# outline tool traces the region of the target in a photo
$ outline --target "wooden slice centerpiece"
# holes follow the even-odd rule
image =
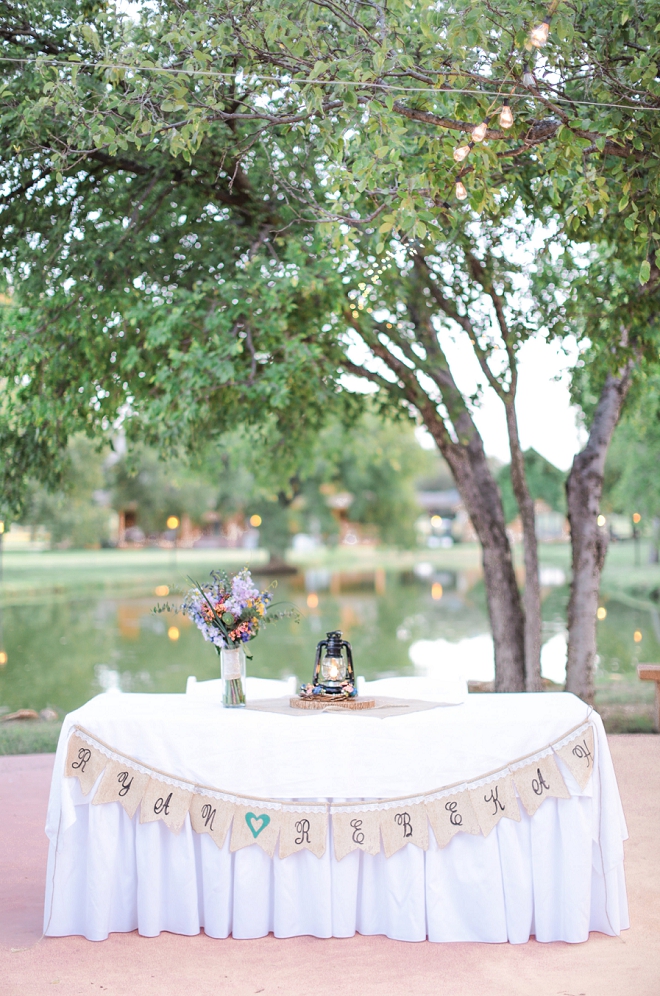
[[[319,710],[331,706],[349,710],[361,710],[373,708],[376,704],[374,698],[355,697],[353,698],[342,698],[338,696],[320,694],[312,697],[314,698],[302,698],[297,696],[290,698],[290,706],[293,708]]]

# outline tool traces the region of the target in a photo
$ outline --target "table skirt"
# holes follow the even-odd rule
[[[75,820],[50,848],[44,930],[49,936],[82,935],[91,940],[103,940],[112,932],[138,931],[148,937],[167,931],[191,936],[203,930],[212,937],[256,938],[272,932],[276,936],[351,937],[354,933],[381,934],[400,940],[524,942],[533,934],[540,941],[584,942],[592,930],[614,935],[629,926],[621,844],[605,852],[592,835],[595,800],[591,794],[546,800],[532,819],[521,809],[521,822],[503,819],[487,837],[457,834],[443,850],[438,847],[431,832],[428,852],[409,844],[388,859],[355,850],[339,861],[334,857],[331,828],[326,852],[321,859],[306,851],[270,859],[256,844],[230,854],[228,837],[221,850],[208,835],[193,833],[188,816],[178,837],[161,822],[139,824],[139,812],[131,820],[118,803],[92,806],[89,797],[78,795]]]

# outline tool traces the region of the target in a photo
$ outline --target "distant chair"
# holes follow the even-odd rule
[[[655,681],[655,699],[654,708],[653,727],[656,733],[660,733],[660,664],[639,664],[637,668],[638,676],[642,681]]]

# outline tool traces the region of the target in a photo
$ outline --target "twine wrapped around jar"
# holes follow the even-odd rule
[[[224,648],[220,650],[221,666],[221,677],[223,681],[223,691],[222,700],[223,706],[232,708],[245,706],[246,702],[245,691],[246,663],[245,653],[242,647],[236,648]]]

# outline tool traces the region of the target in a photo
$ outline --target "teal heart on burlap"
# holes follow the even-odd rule
[[[247,812],[245,815],[246,822],[255,840],[263,830],[267,827],[270,822],[270,817],[266,814],[261,814],[257,815],[251,812]]]

